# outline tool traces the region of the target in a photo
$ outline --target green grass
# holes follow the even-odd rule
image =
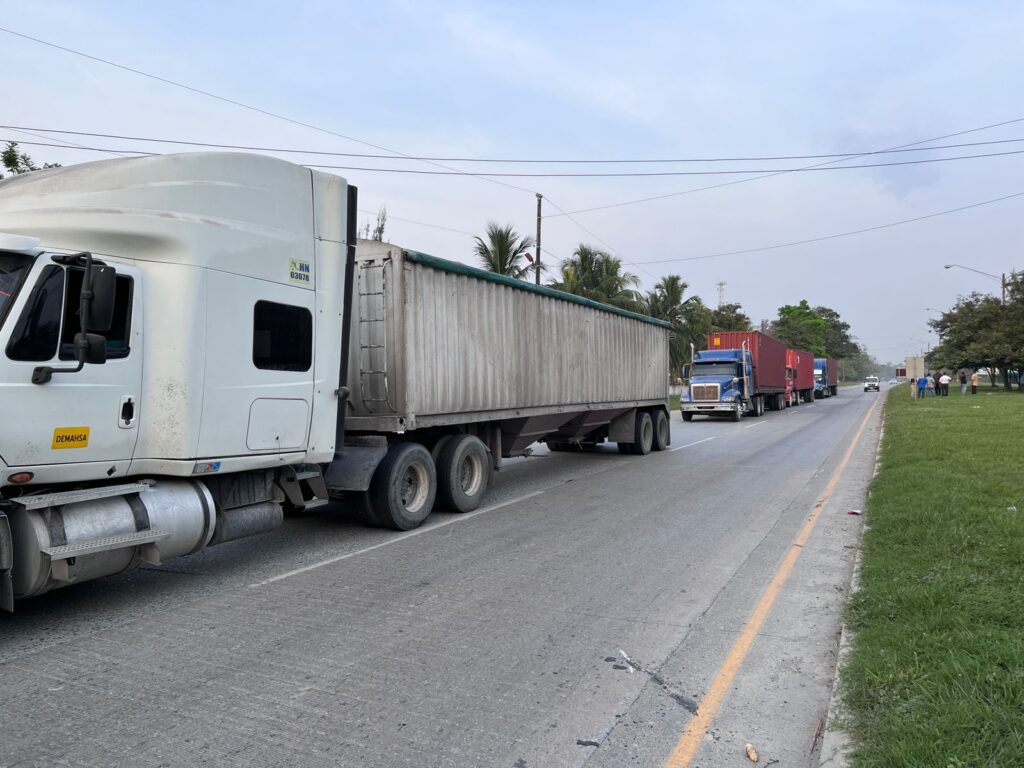
[[[668,400],[668,404],[670,412],[674,412],[679,410],[680,404],[680,395],[670,395]]]
[[[848,727],[857,741],[851,764],[857,768],[884,766],[959,767],[1024,765],[1024,394],[981,391],[977,396],[960,397],[958,390],[945,397],[913,402],[905,385],[888,393],[880,470],[872,485],[862,549],[861,587],[849,604],[847,618],[855,637],[852,652],[842,677],[849,714]]]

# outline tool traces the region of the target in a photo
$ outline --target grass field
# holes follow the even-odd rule
[[[850,711],[847,726],[858,742],[851,763],[858,768],[881,766],[939,767],[1024,766],[1024,394],[981,391],[977,396],[961,397],[958,390],[947,397],[914,402],[903,385],[888,394],[880,471],[872,485],[862,549],[861,585],[848,607],[848,623],[854,634],[853,652],[843,673],[844,694]]]

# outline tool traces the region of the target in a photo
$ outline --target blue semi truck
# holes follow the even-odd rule
[[[758,331],[742,332],[710,332],[708,340],[708,349],[693,353],[691,364],[684,367],[683,378],[688,380],[688,385],[680,398],[680,411],[684,421],[692,421],[694,415],[724,416],[738,422],[744,414],[760,416],[767,410],[781,410],[785,408],[786,386],[786,348],[783,343]]]
[[[815,399],[821,399],[838,395],[838,364],[833,358],[814,358],[814,381]]]

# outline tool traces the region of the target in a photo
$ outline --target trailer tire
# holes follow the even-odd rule
[[[443,435],[437,439],[431,449],[431,455],[436,468],[437,467],[442,452],[447,443],[457,435]]]
[[[652,415],[653,421],[653,436],[652,449],[656,451],[664,451],[668,446],[670,442],[670,427],[668,419],[664,411],[660,408],[654,410]]]
[[[421,443],[393,443],[371,479],[368,502],[372,505],[372,514],[379,525],[397,530],[411,530],[422,524],[432,510],[437,490],[437,473],[430,453]]]
[[[478,507],[487,488],[490,477],[490,458],[485,444],[478,438],[472,435],[465,434],[455,436],[445,446],[437,466],[437,498],[439,507],[448,511],[461,513],[472,511]]]
[[[635,455],[648,455],[652,449],[654,428],[650,413],[643,411],[638,411],[636,416],[634,442],[631,446],[631,452]]]
[[[692,422],[694,413],[690,412],[682,412],[681,414],[684,422]]]

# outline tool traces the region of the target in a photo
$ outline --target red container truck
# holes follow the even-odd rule
[[[804,350],[786,349],[787,386],[786,397],[786,405],[790,406],[805,402],[814,401],[814,357],[812,353]]]
[[[744,332],[725,331],[709,333],[708,348],[696,353],[684,377],[689,380],[689,386],[680,399],[680,407],[683,419],[688,422],[697,414],[730,416],[736,421],[744,414],[760,417],[766,409],[783,410],[785,406],[786,386],[786,347],[782,342],[757,331]]]

